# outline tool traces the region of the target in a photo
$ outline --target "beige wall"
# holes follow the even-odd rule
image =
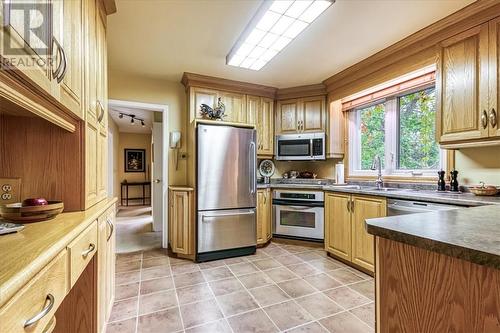
[[[276,169],[274,176],[271,178],[281,178],[283,173],[293,170],[296,171],[308,171],[318,174],[317,178],[326,179],[335,179],[335,164],[340,161],[336,159],[329,159],[325,161],[274,161]]]
[[[119,184],[126,179],[129,182],[135,182],[150,181],[151,169],[151,134],[122,133],[120,135],[118,153],[118,178],[116,182]],[[124,165],[124,148],[139,149],[146,149],[146,170],[144,173],[140,172],[125,172]],[[129,197],[136,197],[142,194],[142,188],[138,187],[129,187]]]
[[[464,185],[478,184],[480,181],[484,181],[485,183],[500,186],[500,146],[494,146],[490,147],[474,148],[462,149],[456,152],[456,160],[455,164],[456,168],[459,172],[459,182]]]
[[[119,130],[116,124],[110,116],[108,119],[108,130],[112,133],[113,141],[112,143],[113,147],[113,152],[107,152],[110,154],[114,154],[113,159],[112,173],[107,175],[112,177],[113,181],[114,193],[108,193],[110,197],[112,195],[116,197],[120,197],[120,183],[118,174],[120,167],[120,150],[119,143],[120,135]]]
[[[181,147],[183,153],[186,149],[186,131],[185,127],[186,119],[186,97],[184,87],[179,81],[179,83],[163,80],[152,79],[143,77],[133,76],[120,72],[111,71],[109,74],[109,99],[168,105],[169,110],[168,123],[168,132],[176,130],[182,132]],[[184,185],[186,182],[186,160],[179,160],[178,170],[175,170],[174,155],[174,151],[168,148],[169,172],[169,185]]]

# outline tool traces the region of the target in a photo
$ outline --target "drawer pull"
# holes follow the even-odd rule
[[[38,314],[31,318],[26,321],[24,325],[24,328],[28,328],[36,323],[49,313],[53,307],[54,303],[54,297],[53,295],[49,293],[46,298],[49,302],[46,307],[43,308]]]
[[[95,245],[91,243],[88,248],[88,249],[82,252],[82,257],[86,258],[89,254],[95,250]]]

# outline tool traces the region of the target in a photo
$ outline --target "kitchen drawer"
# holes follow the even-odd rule
[[[68,245],[68,248],[70,256],[70,277],[71,287],[73,287],[77,280],[97,251],[97,240],[98,234],[97,221],[94,221],[90,226]]]
[[[15,333],[19,332],[26,333],[26,332],[33,333],[44,332],[53,318],[56,311],[66,295],[69,289],[68,284],[68,254],[65,249],[54,259],[47,265],[8,302],[0,310],[0,332],[4,332]],[[24,327],[29,319],[33,319],[34,323],[28,327]],[[35,320],[39,317],[38,321]]]

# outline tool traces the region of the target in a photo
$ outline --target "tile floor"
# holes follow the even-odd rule
[[[320,249],[272,242],[266,248],[258,249],[255,255],[197,264],[184,260],[169,257],[160,249],[118,255],[116,266],[116,299],[106,333],[165,332],[207,333],[242,332],[329,332],[362,333],[374,331],[374,282],[372,278],[329,257]]]

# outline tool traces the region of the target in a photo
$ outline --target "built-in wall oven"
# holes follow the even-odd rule
[[[273,214],[274,218],[273,229],[273,235],[277,237],[293,238],[317,241],[322,241],[324,238],[324,193],[319,191],[274,190],[273,195]]]
[[[275,144],[276,160],[325,160],[325,132],[319,132],[317,133],[309,133],[291,134],[277,135],[276,137]]]

